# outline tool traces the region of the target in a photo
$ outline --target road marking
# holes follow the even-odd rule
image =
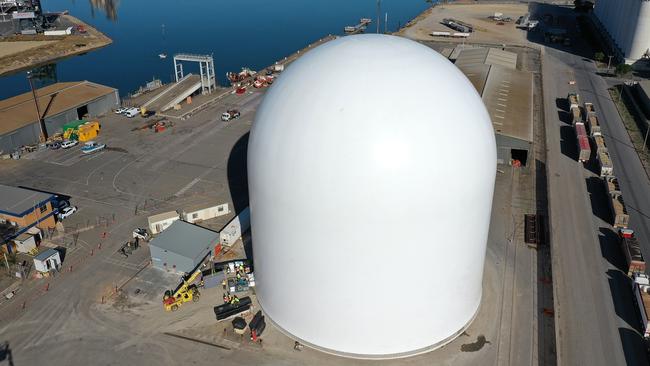
[[[175,193],[175,196],[178,197],[183,194],[201,180],[198,177],[192,180],[192,181]]]
[[[507,105],[506,104],[498,103],[497,104],[497,105],[503,107],[507,107]]]

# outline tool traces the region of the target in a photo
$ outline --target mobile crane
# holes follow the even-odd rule
[[[182,277],[181,282],[175,291],[169,290],[165,291],[163,298],[163,305],[166,311],[176,311],[183,303],[191,301],[194,302],[198,302],[200,297],[200,293],[197,286],[193,283],[197,277],[201,275],[201,269],[206,266],[204,264],[200,264],[195,270],[195,271]]]

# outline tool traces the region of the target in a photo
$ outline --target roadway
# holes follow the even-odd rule
[[[556,329],[558,348],[558,365],[586,364],[591,365],[647,365],[648,361],[642,339],[637,330],[638,324],[629,281],[621,271],[621,255],[613,229],[602,182],[594,172],[593,165],[584,166],[576,161],[575,134],[568,120],[565,99],[569,91],[578,91],[582,101],[593,102],[600,117],[602,128],[631,218],[631,225],[637,232],[647,254],[648,222],[645,212],[650,212],[650,189],[647,176],[634,150],[607,90],[607,83],[598,75],[592,61],[560,49],[545,47],[543,51],[543,75],[548,156],[549,201],[555,294]],[[568,80],[576,80],[576,86],[569,85]]]

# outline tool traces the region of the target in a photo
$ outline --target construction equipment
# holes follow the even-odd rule
[[[197,286],[193,283],[201,274],[204,264],[201,264],[190,274],[183,276],[179,285],[174,291],[170,290],[165,291],[163,298],[163,305],[166,311],[176,311],[183,303],[192,301],[193,302],[199,301],[200,293]]]
[[[223,113],[222,112],[221,119],[223,121],[230,121],[230,120],[239,118],[241,114],[240,113],[238,110],[234,109],[233,110],[229,110]]]

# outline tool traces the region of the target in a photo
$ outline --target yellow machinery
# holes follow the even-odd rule
[[[182,277],[181,282],[175,291],[169,290],[165,291],[163,298],[163,304],[166,311],[176,311],[183,303],[191,301],[195,302],[199,301],[200,293],[196,285],[192,284],[201,273],[202,264],[191,274]]]
[[[88,122],[78,127],[77,136],[78,134],[78,140],[81,142],[91,141],[99,134],[100,128],[99,122],[94,121],[92,122]]]

